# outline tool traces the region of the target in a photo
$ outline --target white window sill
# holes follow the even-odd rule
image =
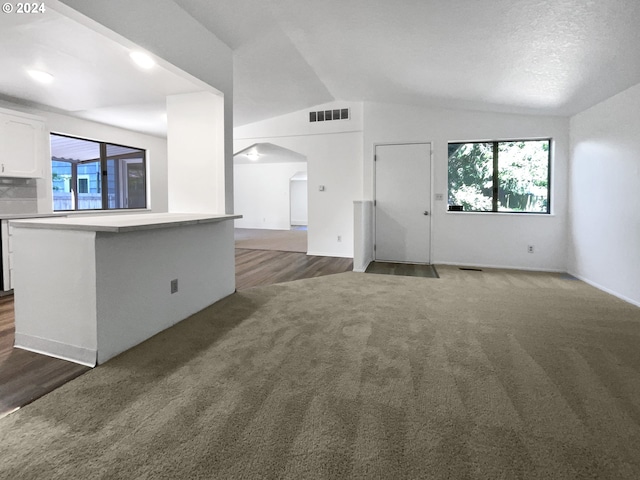
[[[512,216],[527,217],[531,216],[540,217],[554,217],[557,215],[553,213],[537,213],[507,212],[479,212],[457,211],[448,211],[448,210],[444,212],[448,215],[458,215],[487,216]]]

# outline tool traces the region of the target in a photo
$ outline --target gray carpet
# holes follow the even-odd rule
[[[424,479],[640,479],[640,310],[577,281],[563,279],[559,275],[510,272],[467,272],[439,266],[440,279],[348,273],[252,289],[237,293],[86,374],[0,421],[0,479],[114,479]]]

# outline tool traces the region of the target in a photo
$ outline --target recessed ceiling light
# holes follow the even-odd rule
[[[142,68],[146,69],[150,69],[155,65],[155,61],[152,57],[145,53],[140,51],[134,51],[130,53],[130,57],[136,64]]]
[[[258,160],[260,155],[259,154],[258,152],[248,152],[247,155],[248,159],[252,161],[256,161]]]
[[[35,80],[41,83],[50,83],[54,80],[54,76],[50,73],[38,70],[28,70],[28,74]]]

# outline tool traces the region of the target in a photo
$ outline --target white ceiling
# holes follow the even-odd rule
[[[640,82],[640,0],[333,0],[215,0],[173,0],[234,50],[234,125],[242,125],[332,101],[379,101],[417,105],[569,116]],[[0,15],[0,57],[2,61],[0,98],[40,105],[73,115],[157,135],[166,133],[165,96],[202,90],[189,80],[159,66],[144,72],[130,62],[127,48],[49,9],[42,15]],[[52,86],[38,85],[26,76],[26,68],[42,68],[57,76]]]
[[[45,13],[26,15],[0,15],[0,56],[2,63],[2,81],[0,85],[0,97],[30,105],[42,106],[57,111],[92,120],[161,136],[166,134],[166,95],[194,92],[202,89],[178,75],[158,65],[149,70],[144,70],[134,64],[129,57],[129,49],[58,13],[51,8],[47,8]],[[39,69],[53,74],[55,78],[51,84],[45,85],[33,81],[27,73],[27,69]]]
[[[640,0],[315,0],[173,0],[234,49],[234,103],[235,125],[241,125],[335,100],[358,101],[368,100],[418,105],[568,116],[572,115],[640,82]]]
[[[297,152],[291,150],[271,143],[264,142],[254,144],[239,151],[234,154],[234,164],[251,164],[282,163],[303,162],[307,162],[307,157]],[[249,154],[255,154],[259,157],[250,158]]]

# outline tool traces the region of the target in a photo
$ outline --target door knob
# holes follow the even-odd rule
[[[424,211],[424,215],[429,215],[429,212],[428,211]]]

